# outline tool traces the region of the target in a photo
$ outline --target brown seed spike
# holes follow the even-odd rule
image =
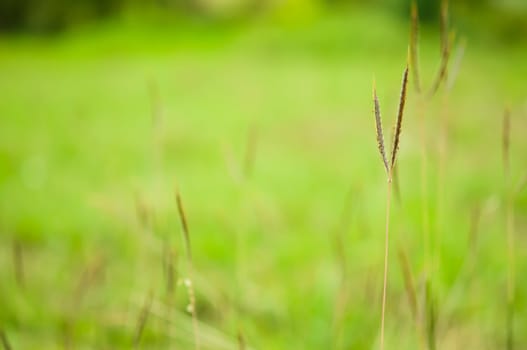
[[[414,82],[415,89],[418,94],[421,90],[418,61],[418,41],[419,23],[418,10],[416,1],[412,1],[411,10],[411,21],[410,44],[410,60]]]
[[[187,252],[187,256],[190,263],[192,260],[191,252],[190,239],[187,221],[186,218],[180,194],[178,190],[176,190],[176,199],[179,217],[180,217],[181,226]]]
[[[373,92],[374,110],[376,126],[377,142],[379,151],[381,155],[387,174],[389,173],[389,168],[385,150],[384,139],[382,127],[381,115],[380,110],[380,106],[376,91],[375,81],[374,80],[373,88]]]
[[[404,113],[404,109],[406,100],[407,87],[408,79],[408,64],[404,71],[403,75],[401,91],[398,111],[395,128],[394,135],[393,145],[391,153],[390,174],[390,178],[395,164],[398,150],[400,141],[400,136],[402,129],[402,122]]]

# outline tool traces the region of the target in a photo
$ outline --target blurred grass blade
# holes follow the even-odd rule
[[[419,29],[419,22],[418,7],[416,1],[414,0],[411,5],[411,21],[410,44],[410,65],[412,70],[412,74],[414,81],[414,87],[417,93],[421,93],[421,87],[419,70],[418,51]]]

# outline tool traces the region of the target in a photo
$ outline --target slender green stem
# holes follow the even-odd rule
[[[508,269],[507,278],[507,349],[512,350],[514,347],[514,336],[513,332],[514,324],[514,310],[515,288],[515,251],[514,247],[515,243],[514,228],[514,217],[512,201],[512,192],[509,185],[509,176],[507,176],[507,190],[506,217],[507,243]]]
[[[392,183],[392,177],[390,173],[388,177],[386,202],[385,239],[384,265],[383,290],[382,304],[381,325],[381,330],[380,349],[384,350],[385,321],[386,308],[387,286],[388,267],[389,247],[389,238],[390,216],[391,193]]]

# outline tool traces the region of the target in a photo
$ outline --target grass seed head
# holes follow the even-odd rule
[[[378,148],[383,161],[386,172],[389,173],[389,168],[385,150],[384,138],[382,126],[381,114],[380,109],[380,105],[376,91],[375,81],[374,80],[373,89],[374,113],[375,117],[377,142]]]
[[[394,132],[394,136],[392,149],[391,153],[390,174],[393,170],[395,164],[400,143],[400,137],[402,130],[402,124],[407,93],[408,73],[409,70],[407,65],[404,71],[403,76],[398,110],[396,122]]]

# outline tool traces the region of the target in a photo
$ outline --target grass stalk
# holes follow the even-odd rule
[[[401,245],[398,249],[398,258],[401,269],[403,276],[405,290],[410,308],[411,313],[415,324],[416,334],[419,340],[421,350],[425,348],[423,335],[420,320],[419,310],[416,289],[410,264],[408,256],[406,252]]]
[[[510,115],[510,111],[507,107],[503,115],[502,136],[502,151],[505,188],[505,210],[506,224],[507,246],[507,288],[506,319],[506,346],[507,350],[514,350],[514,313],[515,291],[515,251],[514,247],[515,243],[514,226],[513,193],[511,184],[510,165],[510,132],[511,128]]]
[[[379,151],[385,167],[387,178],[386,209],[385,226],[384,266],[381,321],[380,349],[383,350],[385,345],[385,325],[387,290],[389,259],[390,213],[393,171],[396,163],[400,141],[400,137],[402,130],[402,124],[406,99],[408,76],[408,64],[404,71],[397,115],[394,131],[394,135],[389,164],[386,155],[384,141],[380,108],[380,104],[377,96],[375,83],[373,89],[374,113],[375,117],[377,141]]]
[[[381,344],[380,346],[381,350],[384,350],[385,326],[386,303],[387,295],[387,281],[388,273],[389,241],[390,215],[390,210],[392,181],[389,176],[388,181],[386,199],[386,206],[385,229],[385,238],[384,261],[383,288],[382,301],[381,327]]]
[[[196,302],[195,293],[193,285],[193,269],[191,249],[190,240],[190,236],[186,217],[181,197],[179,191],[176,190],[176,200],[178,212],[180,220],[183,237],[186,249],[188,265],[188,270],[189,278],[185,282],[189,295],[189,302],[188,310],[192,318],[194,338],[195,349],[198,350],[200,349],[200,345],[198,329],[198,324],[196,306]]]
[[[170,247],[168,241],[165,241],[164,244],[163,255],[164,255],[163,259],[165,282],[167,301],[171,301],[174,296],[176,289],[176,283],[178,276],[177,266],[177,262],[178,258],[177,251]]]
[[[24,288],[25,274],[23,248],[22,241],[18,238],[14,238],[12,247],[13,259],[13,263],[15,278],[16,282],[20,288]]]
[[[429,97],[433,97],[439,89],[442,83],[447,80],[447,76],[448,66],[451,50],[451,43],[448,26],[448,0],[441,0],[440,27],[441,58],[439,68],[434,81],[430,89],[429,93]]]
[[[152,305],[152,300],[153,298],[152,291],[150,291],[145,300],[137,321],[137,326],[134,338],[134,348],[139,348],[141,341],[142,336],[146,327],[147,322],[150,314],[150,310]]]
[[[239,329],[237,337],[238,347],[239,350],[246,350],[247,346],[246,345],[246,341],[242,331],[240,330]]]
[[[0,330],[0,343],[1,343],[4,350],[11,350],[12,348],[9,342],[6,334],[4,330]]]
[[[349,300],[348,289],[349,284],[348,279],[348,260],[345,249],[346,245],[345,238],[345,233],[350,226],[351,208],[354,191],[350,189],[345,198],[343,208],[341,212],[340,218],[333,233],[333,242],[335,258],[338,268],[340,276],[339,286],[335,298],[332,326],[333,340],[334,348],[337,349],[342,348],[341,344],[342,340],[342,334],[344,319],[348,305]]]
[[[178,260],[177,250],[171,248],[168,239],[163,240],[163,253],[162,260],[163,274],[165,281],[165,303],[168,315],[172,313],[172,309],[174,302],[174,297],[176,293],[176,289],[178,276],[177,264]],[[164,325],[166,330],[169,330],[170,326],[170,322],[167,320]],[[167,337],[168,344],[170,344],[171,338]]]
[[[434,297],[432,293],[431,279],[425,281],[425,301],[426,311],[427,325],[426,330],[428,346],[429,350],[436,350],[436,309]]]
[[[243,158],[243,172],[245,180],[248,181],[252,175],[254,168],[257,149],[258,134],[256,125],[252,124],[249,128],[246,139],[245,150]]]
[[[419,23],[418,9],[417,4],[415,0],[413,0],[411,6],[411,20],[410,43],[410,63],[414,85],[415,91],[419,94],[421,91],[421,87],[419,71],[418,53]]]

